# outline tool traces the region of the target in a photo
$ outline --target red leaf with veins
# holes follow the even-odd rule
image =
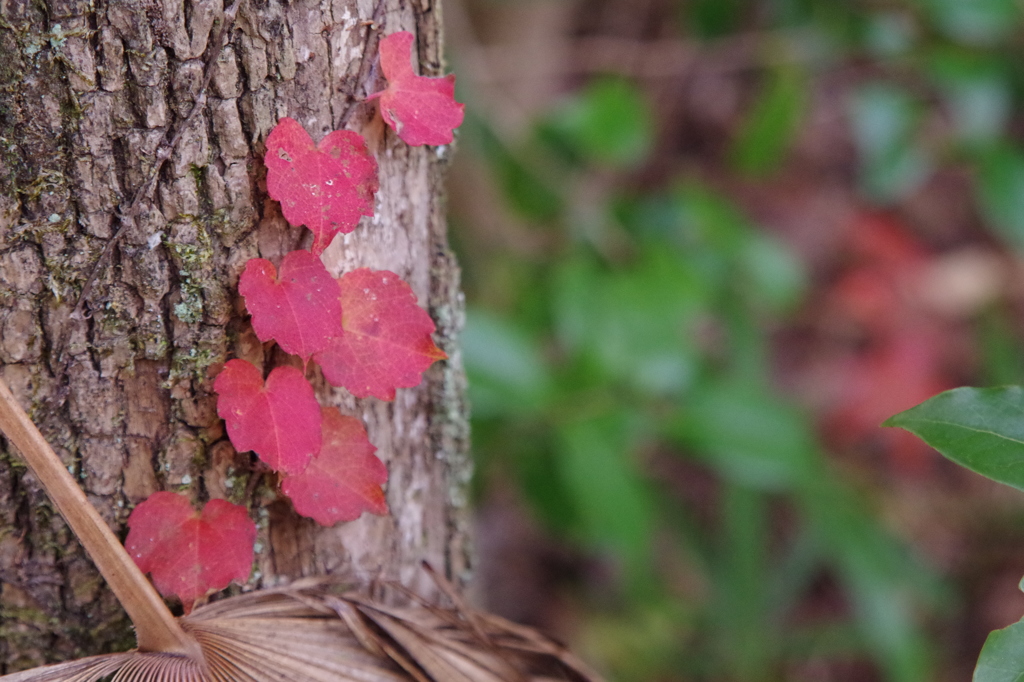
[[[281,118],[266,140],[267,190],[270,196],[281,203],[283,214],[290,224],[307,226],[315,235],[312,252],[318,256],[327,247],[338,232],[349,233],[356,227],[361,216],[373,216],[374,195],[378,189],[377,163],[368,152],[363,137],[352,131],[334,131],[325,136],[318,145],[314,145],[310,136],[296,120]]]
[[[274,340],[286,352],[302,357],[306,362],[313,353],[325,349],[331,338],[342,333],[338,283],[328,272],[318,257],[305,250],[297,250],[287,254],[282,261],[279,274],[270,262],[264,259],[250,259],[239,281],[239,291],[245,298],[254,330],[261,341]]]
[[[235,359],[228,362],[215,380],[214,389],[218,394],[217,414],[225,420],[229,438],[238,451],[252,450],[272,469],[292,474],[301,473],[319,449],[321,440],[321,420],[319,406],[312,388],[301,371],[292,367],[278,367],[271,372],[265,385],[260,371],[248,361]]]
[[[325,526],[356,519],[365,511],[380,515],[387,515],[388,507],[381,487],[388,479],[387,467],[373,454],[377,450],[369,441],[364,427],[358,419],[342,415],[336,408],[322,408],[323,442],[319,453],[302,474],[285,478],[282,483],[283,492],[290,497],[297,512]]]
[[[129,532],[125,542],[125,547],[141,570],[150,574],[159,592],[165,596],[177,595],[189,613],[194,601],[210,592],[225,588],[233,580],[243,582],[247,580],[252,566],[256,527],[245,508],[220,499],[211,500],[200,513],[194,510],[186,497],[172,492],[156,492],[135,508],[128,519]]]
[[[412,289],[394,273],[361,268],[340,277],[343,334],[332,341],[328,348],[314,356],[326,379],[335,386],[342,386],[358,397],[374,396],[388,401],[395,398],[395,388],[416,386],[420,383],[422,374],[434,361],[448,357],[430,339],[435,327],[426,311],[419,307]]]
[[[412,46],[415,38],[410,32],[402,31],[384,37],[379,44],[380,64],[388,83],[387,89],[366,99],[379,97],[382,117],[396,132],[403,141],[410,145],[439,145],[451,143],[453,139],[453,129],[461,125],[464,115],[464,105],[454,101],[455,76],[451,74],[442,78],[433,78],[416,75],[412,67]]]

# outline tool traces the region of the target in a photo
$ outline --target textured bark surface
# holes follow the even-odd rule
[[[395,271],[409,282],[438,325],[437,342],[452,360],[435,365],[416,389],[400,389],[394,403],[357,399],[320,383],[320,399],[364,420],[391,477],[387,491],[392,517],[372,517],[326,529],[298,516],[276,495],[273,476],[251,477],[251,457],[233,451],[216,416],[211,372],[232,356],[267,366],[295,360],[263,347],[253,335],[235,287],[245,261],[258,255],[277,262],[286,251],[309,243],[309,231],[289,228],[264,190],[263,142],[279,116],[293,116],[316,138],[339,126],[353,90],[360,95],[380,88],[375,69],[365,85],[357,83],[368,19],[375,12],[372,0],[274,1],[242,0],[225,48],[212,56],[223,0],[0,0],[0,371],[111,526],[120,532],[131,507],[157,489],[188,491],[199,501],[218,496],[249,503],[260,529],[254,585],[330,571],[364,581],[381,576],[429,592],[418,563],[426,559],[460,581],[467,571],[464,491],[469,472],[460,362],[455,340],[462,314],[457,272],[445,238],[441,183],[447,148],[408,148],[386,129],[372,107],[359,106],[347,126],[364,134],[381,167],[377,215],[329,247],[324,260],[336,274],[359,265]],[[0,672],[131,645],[131,632],[112,596],[16,455],[0,447]],[[71,313],[100,253],[122,224],[119,218],[155,163],[159,149],[196,102],[208,58],[216,60],[206,102],[162,169],[155,190],[103,266],[78,320]],[[437,0],[383,0],[385,29],[416,32],[422,74],[441,72]]]

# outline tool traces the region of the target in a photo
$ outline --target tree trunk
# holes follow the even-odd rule
[[[121,532],[131,507],[158,489],[187,491],[198,501],[219,496],[248,504],[259,527],[253,586],[326,571],[364,582],[379,576],[428,592],[418,563],[427,560],[459,581],[467,571],[465,489],[469,470],[459,357],[455,339],[462,317],[457,271],[445,238],[441,181],[448,148],[409,148],[385,128],[373,105],[358,105],[346,126],[364,134],[381,170],[376,216],[333,243],[323,258],[335,274],[360,266],[392,270],[408,281],[439,326],[435,339],[451,360],[434,365],[416,389],[400,389],[394,403],[356,399],[319,381],[320,400],[362,419],[390,472],[387,494],[391,517],[369,516],[328,529],[299,517],[277,493],[273,475],[252,475],[252,456],[234,452],[216,415],[211,375],[231,356],[268,366],[296,360],[261,345],[251,331],[236,285],[247,259],[264,256],[277,263],[285,252],[310,243],[309,231],[289,227],[265,191],[264,140],[280,116],[296,118],[315,139],[342,125],[351,100],[380,88],[376,69],[358,83],[368,21],[376,13],[384,30],[415,32],[422,73],[438,75],[441,71],[438,0],[333,0],[241,0],[221,51],[215,49],[224,16],[223,0],[0,0],[0,372],[114,530]],[[0,672],[130,646],[132,636],[120,608],[16,454],[0,448]],[[205,65],[215,58],[204,103],[172,151],[134,219],[125,216],[159,155],[201,95]],[[102,251],[126,225],[107,258]],[[83,315],[72,314],[84,290]]]

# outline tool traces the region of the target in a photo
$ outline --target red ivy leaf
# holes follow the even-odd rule
[[[275,340],[285,352],[300,356],[306,362],[313,353],[326,348],[331,338],[342,334],[338,281],[332,278],[318,257],[305,250],[289,252],[283,259],[279,274],[270,262],[264,259],[250,259],[239,281],[239,292],[245,297],[254,330],[261,341]]]
[[[312,388],[301,371],[292,367],[278,367],[271,372],[265,385],[259,370],[247,361],[235,359],[228,362],[215,380],[214,389],[218,394],[217,414],[225,420],[229,438],[238,451],[252,450],[272,469],[292,474],[301,473],[319,448],[321,440],[321,421],[319,407]]]
[[[386,516],[388,508],[381,485],[387,481],[388,475],[386,467],[373,453],[377,450],[369,441],[364,427],[358,419],[342,415],[336,408],[322,408],[323,442],[320,452],[300,475],[286,477],[282,483],[283,492],[290,497],[297,512],[325,526],[356,519],[365,511]]]
[[[159,592],[165,596],[176,595],[182,600],[187,613],[195,600],[225,587],[233,580],[244,582],[248,578],[252,564],[256,529],[245,508],[220,499],[211,500],[201,513],[194,511],[187,497],[171,492],[156,492],[134,508],[128,520],[129,532],[125,542],[125,547],[141,570],[150,574]]]
[[[451,143],[453,139],[453,129],[461,125],[464,115],[464,105],[454,101],[455,76],[451,74],[442,78],[433,78],[415,75],[411,64],[414,36],[406,30],[388,35],[380,40],[379,49],[381,67],[389,84],[384,91],[371,95],[368,99],[379,97],[382,117],[396,132],[403,141],[410,145],[439,145]]]
[[[376,160],[368,153],[363,137],[352,131],[332,131],[315,146],[310,136],[296,120],[281,118],[266,140],[267,190],[270,196],[281,203],[284,216],[293,225],[306,225],[315,235],[312,251],[319,256],[338,232],[349,233],[355,228],[361,216],[373,216],[374,196],[379,187]]]
[[[419,307],[412,289],[394,273],[361,268],[340,277],[343,334],[333,340],[326,350],[315,355],[314,359],[322,368],[325,378],[335,386],[342,386],[358,397],[374,396],[386,400],[393,400],[397,387],[411,387],[420,384],[422,374],[434,361],[448,357],[430,339],[435,327],[427,312]]]

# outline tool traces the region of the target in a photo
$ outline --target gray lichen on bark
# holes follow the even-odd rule
[[[276,494],[270,479],[251,487],[250,455],[231,449],[216,413],[210,373],[232,356],[265,365],[296,361],[264,347],[251,332],[235,286],[247,259],[259,256],[275,260],[308,240],[308,232],[288,227],[265,191],[261,156],[265,137],[281,115],[294,117],[316,138],[339,126],[352,90],[380,85],[356,83],[371,0],[243,1],[223,51],[207,54],[223,10],[222,0],[121,0],[117,2],[9,0],[0,8],[0,371],[111,526],[120,531],[131,507],[156,489],[186,490],[198,500],[219,496],[250,504],[261,530],[254,585],[310,573],[339,572],[361,581],[381,576],[426,590],[418,562],[427,560],[461,579],[468,569],[465,504],[467,427],[457,341],[463,313],[457,273],[445,236],[441,185],[446,149],[408,148],[387,131],[371,107],[360,107],[347,126],[364,134],[381,167],[376,216],[333,244],[324,259],[334,273],[361,266],[392,270],[407,280],[438,322],[437,341],[451,358],[429,370],[421,387],[401,390],[393,403],[356,399],[319,382],[320,399],[362,419],[392,475],[387,489],[391,517],[371,517],[325,530],[298,516]],[[87,653],[127,647],[131,638],[120,609],[16,455],[0,448],[0,673]],[[119,215],[149,174],[169,130],[182,125],[200,90],[207,58],[216,59],[206,102],[161,170],[156,187],[97,278],[80,321],[70,314],[101,251],[121,225]],[[385,0],[386,31],[414,30],[424,72],[440,72],[439,9],[431,0]]]

